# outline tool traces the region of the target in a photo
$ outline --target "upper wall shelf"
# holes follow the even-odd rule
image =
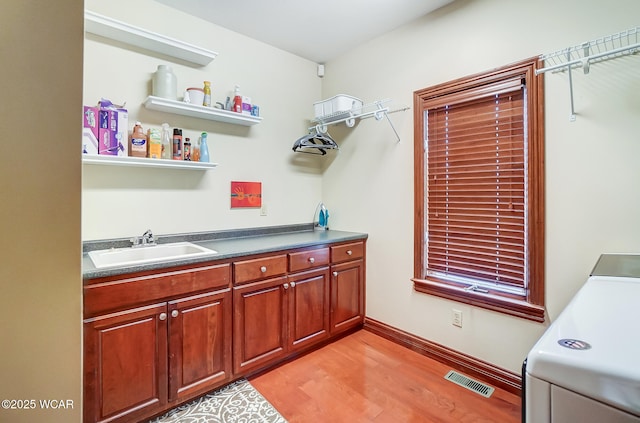
[[[540,58],[545,62],[545,67],[541,69],[536,70],[536,75],[550,71],[567,71],[577,67],[582,67],[585,74],[589,73],[590,64],[612,59],[640,52],[640,27],[636,27],[628,30],[597,39],[586,42],[551,53],[542,55]]]
[[[159,168],[185,169],[190,170],[209,170],[218,166],[218,163],[197,162],[176,160],[158,159],[131,157],[112,156],[106,155],[89,155],[83,154],[82,158],[83,164],[98,165],[129,166],[136,167]]]
[[[535,71],[536,75],[543,74],[547,72],[562,72],[567,71],[568,75],[570,94],[570,104],[571,112],[569,120],[576,121],[576,114],[574,104],[574,100],[572,76],[572,69],[582,67],[584,74],[588,74],[590,69],[591,64],[635,54],[640,53],[640,27],[635,27],[628,30],[597,39],[589,41],[548,54],[541,55],[540,58],[544,63],[544,67]]]
[[[319,117],[312,119],[311,123],[316,124],[308,129],[311,131],[314,130],[319,133],[327,133],[327,125],[332,125],[344,122],[347,127],[353,127],[356,121],[373,117],[378,121],[385,117],[387,120],[396,136],[398,142],[400,142],[400,138],[395,128],[388,115],[389,114],[408,110],[410,107],[405,107],[397,108],[392,110],[389,106],[384,105],[392,100],[388,99],[375,101],[374,103],[363,105],[358,113],[354,113],[350,111],[342,111]]]
[[[210,63],[217,55],[217,53],[191,44],[121,22],[105,16],[89,11],[85,11],[85,31],[94,34],[165,55],[167,55],[199,65],[204,66]]]
[[[203,119],[217,121],[246,126],[254,125],[262,121],[262,117],[253,116],[226,110],[216,108],[201,106],[184,102],[166,99],[154,96],[148,96],[144,102],[144,106],[149,109],[155,110]]]

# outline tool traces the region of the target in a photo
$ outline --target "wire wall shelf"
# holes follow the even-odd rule
[[[314,125],[308,129],[313,130],[319,133],[326,133],[328,125],[343,123],[348,127],[353,127],[357,120],[367,119],[372,117],[379,121],[384,118],[386,118],[394,133],[398,142],[400,142],[400,138],[395,128],[388,115],[394,113],[408,110],[409,107],[390,108],[391,99],[385,99],[376,101],[370,104],[366,104],[357,110],[335,112],[331,114],[322,116],[311,120]]]
[[[595,63],[637,53],[640,52],[640,26],[632,29],[587,42],[548,54],[542,55],[541,59],[545,61],[545,67],[541,69],[536,70],[536,74],[552,71],[566,71],[570,68],[582,67],[585,74],[589,72],[589,67],[591,63]]]
[[[572,70],[577,68],[582,67],[584,74],[589,74],[591,64],[640,53],[640,27],[636,27],[631,29],[583,43],[547,54],[541,55],[540,59],[544,61],[544,67],[535,71],[536,75],[542,74],[548,72],[568,72],[570,89],[571,107],[570,121],[575,121],[575,114],[573,98]]]

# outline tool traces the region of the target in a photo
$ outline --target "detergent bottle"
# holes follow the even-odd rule
[[[206,132],[202,132],[200,139],[200,162],[209,162],[210,158],[209,157],[209,153],[207,141],[207,134]]]

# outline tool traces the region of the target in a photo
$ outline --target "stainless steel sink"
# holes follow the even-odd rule
[[[178,242],[176,243],[162,244],[150,246],[112,249],[91,251],[88,254],[94,265],[98,269],[110,267],[116,267],[127,266],[157,262],[200,257],[217,254],[217,251],[213,250],[188,242]]]

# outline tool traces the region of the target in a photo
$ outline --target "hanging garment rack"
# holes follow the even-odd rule
[[[376,101],[371,104],[363,105],[360,113],[355,114],[352,112],[340,112],[327,115],[312,120],[311,122],[316,124],[308,128],[310,131],[314,130],[322,134],[327,132],[327,126],[337,124],[344,122],[349,127],[353,127],[357,119],[365,119],[373,117],[378,121],[385,117],[389,123],[396,136],[397,142],[400,142],[400,138],[393,124],[388,115],[394,113],[408,110],[410,107],[405,107],[391,110],[390,107],[385,105],[391,101],[390,99]]]
[[[591,63],[596,63],[638,53],[640,50],[640,27],[636,27],[628,30],[590,41],[571,47],[548,54],[539,56],[545,63],[545,67],[535,71],[536,75],[548,72],[568,72],[569,80],[571,108],[570,121],[575,121],[575,115],[573,95],[572,70],[574,68],[582,67],[585,75],[589,73]]]

